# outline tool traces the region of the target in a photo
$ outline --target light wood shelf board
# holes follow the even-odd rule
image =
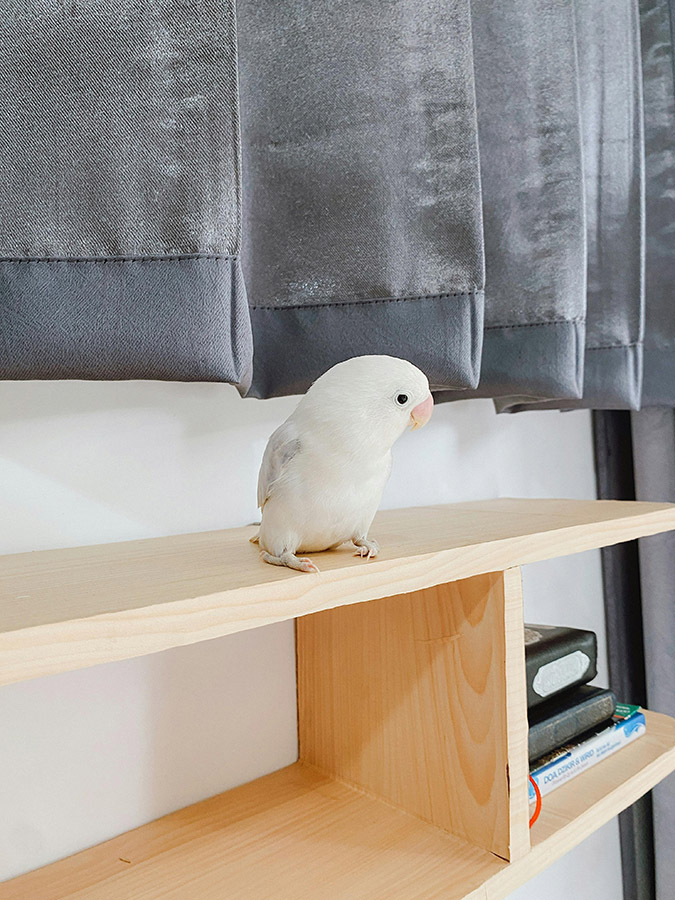
[[[468,891],[478,890],[487,873],[495,873],[504,862],[405,813],[316,772],[313,768],[298,764],[168,816],[112,840],[0,886],[0,900],[158,900],[220,900],[224,897],[242,900],[408,900],[416,896],[460,900]]]
[[[675,505],[643,502],[500,499],[378,513],[372,532],[382,545],[381,555],[369,562],[354,558],[349,548],[315,555],[322,574],[309,575],[266,565],[248,540],[255,529],[246,528],[49,551],[0,556],[0,684],[154,652],[339,606],[423,589],[443,583],[610,544],[675,528]]]
[[[486,900],[503,900],[522,883],[542,871],[651,789],[675,770],[675,719],[645,710],[647,726],[646,734],[543,798],[542,814],[531,830],[532,850],[524,859],[499,872],[486,883]]]
[[[612,806],[616,799],[613,795],[616,790],[620,795],[624,790],[630,793],[627,806],[648,789],[645,785],[653,786],[654,778],[663,777],[675,768],[675,719],[648,711],[645,714],[647,725],[647,733],[615,754],[578,776],[572,781],[546,796],[541,816],[532,831],[532,846],[537,847],[572,822],[578,823],[579,817],[591,808],[595,809],[601,804]]]
[[[648,712],[647,735],[545,797],[542,815],[532,832],[533,850],[510,864],[374,797],[337,782],[300,763],[175,813],[64,860],[0,885],[0,900],[118,900],[123,897],[145,900],[222,900],[223,895],[243,900],[423,900],[501,900],[631,803],[675,768],[675,720]]]

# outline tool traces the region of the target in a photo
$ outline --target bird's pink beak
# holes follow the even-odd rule
[[[433,399],[431,393],[430,393],[424,401],[413,408],[410,415],[412,422],[412,426],[413,430],[419,427],[423,427],[429,420],[432,414],[434,405]]]

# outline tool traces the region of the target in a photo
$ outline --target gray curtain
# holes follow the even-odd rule
[[[675,534],[667,533],[639,541],[639,554],[647,701],[651,708],[675,717]],[[675,502],[675,413],[674,409],[652,408],[632,413],[632,436],[636,495],[637,499]],[[656,900],[671,900],[675,891],[675,778],[671,777],[653,790],[653,800]]]
[[[495,397],[526,393],[531,397],[580,397],[583,387],[582,353],[586,316],[585,215],[574,0],[521,0],[517,3],[505,3],[501,0],[476,0],[472,4],[479,140],[483,197],[486,268],[485,319],[480,385],[470,396]],[[461,399],[469,394],[438,392],[437,400]]]
[[[644,281],[644,134],[639,12],[634,0],[586,0],[577,4],[577,41],[582,103],[587,225],[587,326],[584,359],[583,405],[595,408],[635,408],[641,404],[645,300]]]
[[[499,411],[515,412],[538,408],[638,409],[642,407],[675,406],[675,192],[672,187],[675,174],[675,104],[672,0],[640,0],[639,6],[632,0],[590,0],[577,4],[577,42],[579,53],[586,193],[588,270],[587,321],[582,398],[571,402],[559,398],[540,403],[523,403],[521,397],[496,400]]]
[[[256,398],[299,392],[338,360],[366,352],[406,356],[425,370],[439,400],[494,397],[500,411],[546,407],[624,409],[675,404],[675,235],[675,110],[670,0],[288,0],[236,0],[213,0],[123,0],[113,5],[84,0],[7,0],[0,21],[0,378],[143,378],[229,381]]]
[[[586,0],[576,4],[576,41],[580,93],[586,223],[586,329],[580,392],[577,400],[567,400],[564,394],[548,393],[549,401],[528,404],[527,398],[508,397],[497,401],[498,410],[513,412],[537,408],[639,408],[642,394],[644,315],[645,309],[644,274],[645,225],[644,206],[644,137],[639,15],[635,0]]]
[[[251,331],[240,265],[241,199],[234,0],[147,3],[122,0],[118,3],[5,0],[0,17],[0,374],[5,378],[141,378],[230,381],[245,388],[250,381],[252,353]]]
[[[483,327],[483,237],[469,0],[357,0],[238,0],[244,185],[244,268],[250,302],[255,345],[253,395],[265,396],[303,391],[322,371],[346,357],[367,353],[404,355],[424,369],[433,385],[466,388],[478,384]]]
[[[616,696],[647,707],[646,671],[638,543],[634,541],[601,549],[608,659],[610,684]],[[593,414],[593,428],[598,498],[612,500],[634,500],[636,495],[631,422],[631,413],[627,411],[598,411]],[[622,866],[623,900],[655,900],[654,835],[652,797],[649,792],[619,815]]]
[[[675,90],[674,86],[675,58],[673,35],[675,2],[666,0],[640,0],[644,82],[646,175],[646,288],[647,300],[643,406],[675,406],[675,226],[675,192],[673,185],[675,169]]]
[[[610,680],[616,695],[673,716],[675,707],[675,534],[666,534],[643,539],[638,542],[605,548],[602,552]],[[637,499],[675,502],[675,410],[649,407],[638,412],[604,411],[594,413],[594,433],[598,495],[603,499]],[[671,900],[675,892],[675,778],[670,777],[620,816],[624,893],[624,900]]]

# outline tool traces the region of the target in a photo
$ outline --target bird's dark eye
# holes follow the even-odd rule
[[[402,393],[398,395],[397,394],[396,401],[401,406],[405,405],[408,401],[408,395]]]

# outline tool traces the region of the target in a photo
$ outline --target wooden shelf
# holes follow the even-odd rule
[[[370,562],[354,558],[349,549],[314,555],[322,574],[308,575],[263,564],[249,539],[255,529],[247,528],[76,548],[0,556],[0,684],[150,653],[334,607],[414,591],[455,580],[606,545],[675,528],[675,506],[669,504],[599,501],[501,499],[489,501],[380,512],[372,530],[382,546],[381,556]]]
[[[532,830],[533,848],[526,856],[510,864],[391,805],[330,778],[300,763],[175,813],[81,853],[0,886],[0,900],[117,900],[122,897],[137,900],[219,900],[224,897],[240,900],[402,900],[418,897],[452,900],[499,900],[558,858],[641,795],[675,767],[675,722],[663,716],[647,714],[647,735],[546,797],[542,817]]]
[[[267,566],[248,542],[253,528],[0,557],[0,684],[143,654],[296,617],[299,761],[292,766],[0,886],[0,900],[221,900],[416,900],[500,900],[675,770],[675,720],[649,712],[645,736],[544,798],[543,814],[530,833],[527,794],[527,721],[520,565],[675,529],[675,506],[666,504],[548,500],[499,500],[380,513],[372,530],[383,546],[376,561],[356,560],[348,549],[316,555],[322,573],[309,575]]]

